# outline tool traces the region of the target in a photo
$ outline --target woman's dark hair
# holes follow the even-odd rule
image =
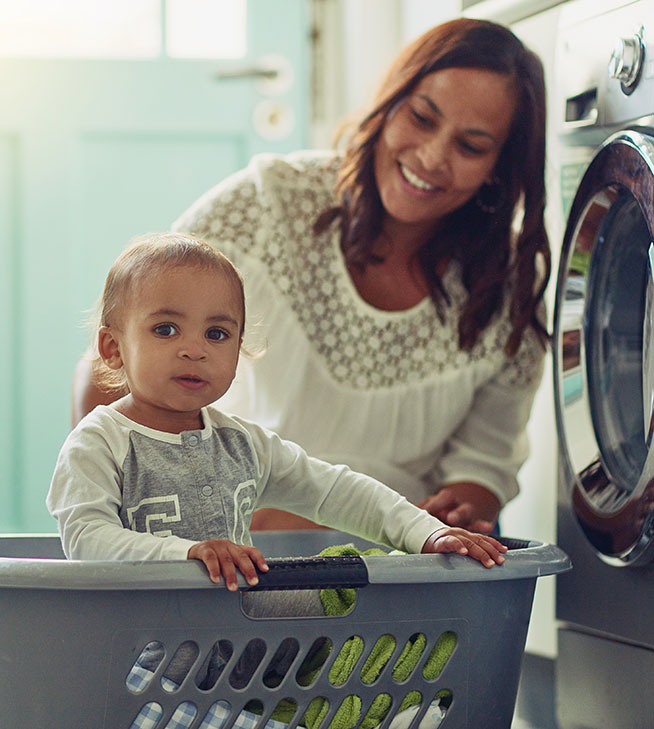
[[[469,295],[459,321],[459,347],[471,351],[482,332],[502,306],[508,284],[513,287],[510,314],[512,328],[505,349],[508,356],[516,354],[526,327],[533,327],[544,347],[549,336],[537,312],[547,284],[551,268],[549,245],[543,219],[545,203],[545,90],[542,63],[510,30],[493,22],[460,18],[431,29],[405,48],[391,65],[373,103],[373,108],[348,135],[337,187],[339,205],[323,213],[315,224],[318,233],[340,217],[342,249],[348,264],[362,268],[380,260],[371,247],[381,232],[384,214],[374,175],[374,148],[392,109],[412,92],[426,75],[447,68],[479,68],[506,75],[513,81],[517,104],[510,131],[494,169],[501,187],[501,201],[493,213],[483,210],[474,197],[439,223],[438,230],[417,254],[438,313],[449,301],[436,268],[445,257],[457,260],[461,266],[463,282]],[[515,224],[521,206],[522,218],[516,231]],[[541,271],[536,270],[541,257]]]

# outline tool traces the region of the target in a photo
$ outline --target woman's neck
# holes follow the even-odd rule
[[[433,232],[389,222],[385,225],[383,230],[371,247],[371,252],[381,261],[367,264],[364,268],[351,265],[349,269],[351,279],[359,294],[366,302],[378,309],[390,311],[400,311],[414,307],[431,294],[418,254]],[[436,273],[440,276],[444,274],[449,261],[448,257],[439,262]]]
[[[373,307],[388,311],[400,311],[414,307],[430,294],[416,252],[409,252],[405,247],[392,245],[385,241],[381,241],[371,250],[382,260],[368,264],[364,267],[352,265],[349,269],[350,277],[361,298]]]

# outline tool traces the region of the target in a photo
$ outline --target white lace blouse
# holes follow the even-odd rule
[[[448,482],[469,481],[487,486],[503,504],[518,493],[516,474],[529,453],[525,427],[543,368],[543,351],[532,330],[528,329],[516,358],[507,360],[503,350],[510,328],[505,310],[483,333],[471,353],[458,349],[457,322],[466,296],[456,264],[451,264],[442,280],[452,301],[441,323],[429,298],[404,311],[381,311],[364,302],[353,285],[340,250],[338,222],[318,236],[312,230],[318,215],[334,204],[333,192],[338,161],[334,153],[305,151],[286,156],[258,155],[247,168],[212,188],[175,222],[174,229],[193,233],[220,248],[239,268],[245,280],[248,324],[244,348],[258,352],[254,358],[242,357],[232,389],[220,400],[220,408],[255,421],[302,445],[310,454],[370,474],[416,502]]]

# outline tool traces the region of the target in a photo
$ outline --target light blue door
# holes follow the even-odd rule
[[[70,428],[70,384],[74,366],[89,341],[86,319],[100,292],[109,265],[133,235],[164,229],[201,193],[233,171],[245,165],[252,154],[262,151],[288,151],[308,146],[308,96],[309,35],[307,0],[247,0],[246,55],[236,60],[173,58],[164,51],[151,58],[0,58],[0,322],[3,352],[0,362],[0,531],[41,531],[55,528],[43,505],[57,453]],[[192,4],[169,0],[160,4],[158,42],[173,34],[167,19]],[[215,5],[236,0],[213,0]]]

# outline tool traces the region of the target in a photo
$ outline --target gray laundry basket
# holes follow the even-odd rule
[[[183,704],[196,715],[189,727],[199,728],[205,715],[219,700],[229,711],[225,729],[229,729],[242,707],[258,705],[261,728],[282,698],[295,703],[298,707],[289,728],[297,725],[312,698],[324,697],[330,708],[319,729],[326,729],[345,696],[360,696],[363,716],[378,694],[390,695],[393,705],[380,727],[388,727],[403,698],[411,691],[420,692],[421,704],[411,727],[415,729],[435,696],[446,689],[452,696],[441,729],[508,729],[511,723],[536,578],[568,570],[570,561],[558,547],[537,542],[505,540],[510,549],[504,566],[490,569],[459,555],[412,555],[309,559],[271,559],[271,571],[262,577],[260,586],[272,589],[347,586],[358,587],[355,606],[345,617],[252,618],[242,611],[242,592],[232,593],[210,582],[200,562],[66,562],[57,536],[0,536],[0,729],[128,729],[143,706],[158,706],[164,715],[156,729],[164,729],[174,711]],[[351,542],[362,549],[371,545],[335,531],[259,532],[254,539],[267,557],[315,555],[326,546]],[[145,645],[163,645],[166,656],[149,685],[139,693],[127,687],[126,679]],[[366,646],[344,685],[332,685],[328,671],[345,641],[358,635]],[[386,668],[370,686],[361,680],[361,667],[378,639],[391,634],[396,647]],[[160,677],[181,644],[192,648],[195,664],[176,691],[164,690]],[[196,671],[215,645],[227,648],[228,663],[212,688],[196,686]],[[425,679],[422,669],[439,636],[455,633],[456,646],[438,678]],[[426,638],[426,646],[411,676],[397,680],[391,670],[405,644],[418,633]],[[312,647],[325,638],[334,650],[311,686],[298,681],[299,669]],[[234,681],[234,667],[247,645],[259,649],[262,660],[246,686]],[[293,659],[284,677],[270,682],[267,671],[281,645]]]

